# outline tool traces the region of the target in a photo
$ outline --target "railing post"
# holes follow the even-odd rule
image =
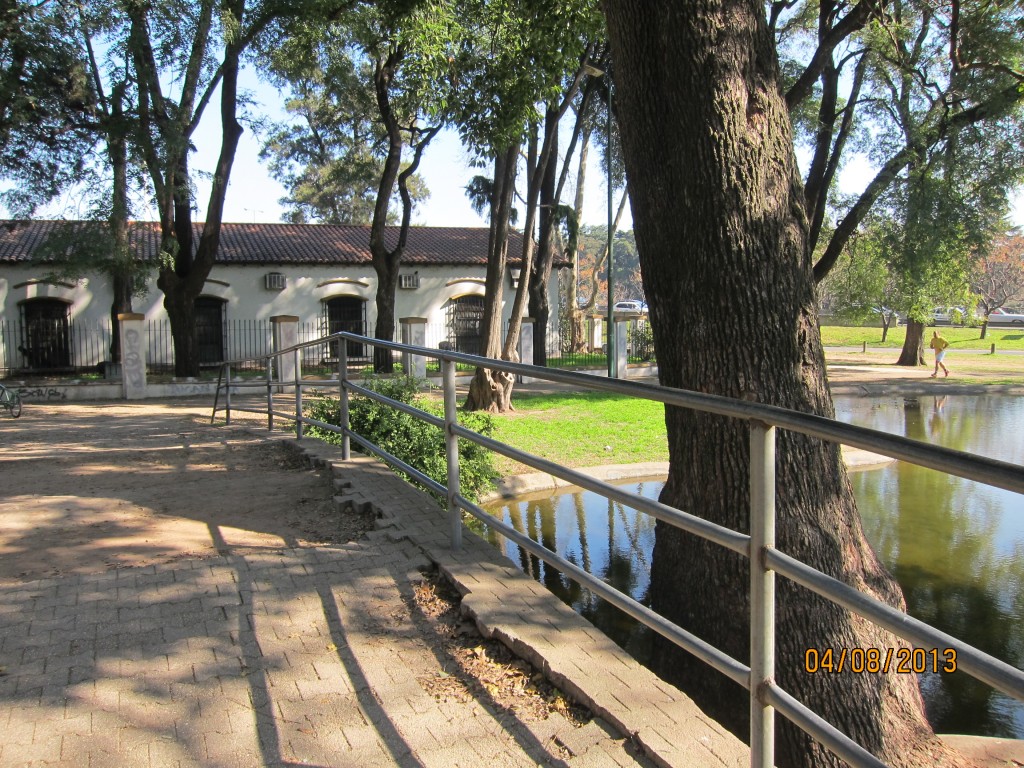
[[[350,459],[350,438],[348,432],[350,424],[349,413],[349,404],[347,386],[347,372],[348,364],[347,343],[345,339],[339,339],[338,344],[338,367],[339,389],[339,425],[342,430],[342,459],[346,461]]]
[[[303,436],[303,429],[302,416],[303,414],[302,401],[300,348],[293,351],[293,364],[295,375],[294,383],[295,391],[295,409],[296,435],[300,440]]]
[[[273,382],[272,369],[273,357],[267,357],[266,362],[266,382],[267,404],[267,426],[268,432],[273,430]]]
[[[462,532],[461,511],[454,498],[460,493],[458,439],[451,428],[457,424],[456,390],[455,383],[456,364],[452,360],[442,359],[446,454],[447,460],[447,496],[450,527],[450,542],[452,550],[460,550],[462,546]]]
[[[225,383],[226,387],[225,406],[226,416],[225,423],[230,426],[231,422],[231,369],[230,364],[225,364]]]
[[[774,708],[766,703],[766,685],[774,680],[775,647],[775,595],[774,572],[766,566],[765,551],[775,546],[775,428],[761,422],[750,422],[750,569],[751,587],[750,596],[750,743],[752,768],[772,768],[774,764]]]

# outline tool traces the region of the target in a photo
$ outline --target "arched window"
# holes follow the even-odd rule
[[[32,370],[44,370],[49,371],[70,368],[72,364],[70,337],[70,304],[59,299],[47,298],[35,298],[21,303],[22,325],[22,339],[19,348],[26,368]]]
[[[323,304],[325,332],[331,334],[344,331],[366,336],[366,301],[362,298],[351,296],[339,296],[324,300]],[[349,340],[346,345],[347,355],[350,361],[358,360],[368,357],[368,352],[365,345]],[[337,357],[336,345],[332,343],[330,353],[332,357]]]
[[[450,299],[447,309],[447,320],[448,342],[456,351],[468,354],[483,355],[485,351],[483,347],[483,338],[481,323],[484,311],[484,296],[468,295]]]
[[[224,360],[225,339],[224,312],[226,301],[215,297],[198,297],[195,301],[195,318],[196,336],[199,365],[210,365],[219,363]]]

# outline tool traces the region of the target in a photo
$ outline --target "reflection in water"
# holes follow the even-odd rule
[[[492,506],[489,510],[521,533],[526,533],[571,562],[642,602],[646,602],[650,573],[650,559],[654,544],[655,520],[633,509],[591,493],[579,492],[546,497],[534,495]],[[621,646],[641,657],[647,639],[646,630],[620,611],[530,554],[491,531],[488,538],[528,574],[543,584],[579,613],[600,628]],[[661,480],[633,481],[624,487],[632,492],[655,499],[663,484]],[[539,540],[534,532],[539,527],[545,533]]]
[[[1024,613],[1024,500],[1019,495],[899,462],[874,472],[855,474],[851,477],[869,539],[903,588],[909,614],[1018,667],[1024,666],[1024,639],[1019,629]],[[1018,436],[1024,427],[1024,399],[1011,397],[929,397],[837,402],[841,419],[939,445],[1020,464],[1024,462],[1024,445]],[[963,674],[925,676],[922,680],[929,716],[937,731],[1024,737],[1024,706]]]
[[[910,614],[1017,667],[1024,667],[1024,634],[1020,630],[1024,616],[1024,500],[1017,494],[979,485],[929,470],[900,463],[850,475],[868,536],[882,560],[902,585]],[[639,600],[646,603],[655,527],[654,519],[587,491],[542,498],[536,496],[493,506],[490,511],[560,555]],[[838,400],[835,405],[840,420],[1017,464],[1024,464],[1024,397],[929,397]],[[1024,706],[961,673],[921,677],[928,713],[937,732],[1024,738]],[[649,634],[631,619],[506,540],[500,543],[505,554],[642,661],[646,654]],[[629,483],[629,490],[655,499],[663,483],[649,480]]]

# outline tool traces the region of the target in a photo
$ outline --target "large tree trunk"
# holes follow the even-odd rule
[[[113,299],[110,310],[111,328],[111,342],[109,350],[111,363],[121,363],[120,325],[119,314],[132,313],[132,282],[131,277],[120,273],[115,273],[112,277]]]
[[[518,159],[518,146],[511,146],[495,154],[494,175],[490,203],[490,224],[488,260],[486,276],[484,313],[480,323],[484,339],[484,355],[491,358],[500,357],[502,341],[502,326],[503,283],[507,259],[508,234]],[[466,410],[474,411],[505,412],[512,409],[511,400],[513,378],[509,373],[483,368],[477,368],[471,381],[465,405]]]
[[[927,365],[924,353],[924,341],[925,327],[923,323],[908,319],[906,326],[906,334],[904,343],[897,365],[910,366]]]
[[[529,284],[529,311],[534,321],[533,365],[547,366],[547,340],[550,317],[550,303],[548,297],[548,288],[555,254],[553,242],[556,196],[556,184],[559,162],[557,133],[559,122],[557,111],[549,107],[545,121],[546,141],[550,142],[551,149],[543,170],[539,201],[539,230],[540,234],[536,257]]]
[[[171,109],[162,91],[159,66],[149,34],[148,5],[134,3],[128,12],[131,21],[129,52],[139,83],[139,131],[135,134],[156,193],[161,227],[161,249],[174,263],[161,269],[157,284],[164,293],[164,305],[169,317],[175,354],[175,376],[184,377],[199,375],[198,345],[195,336],[194,305],[215,262],[218,250],[225,198],[237,148],[243,130],[237,118],[239,60],[251,37],[228,35],[220,67],[221,148],[212,178],[204,225],[197,246],[193,249],[191,180],[188,168],[189,143],[202,112],[195,101],[200,69],[206,54],[214,5],[206,4],[193,30],[193,48],[176,108]],[[225,21],[241,22],[245,14],[245,0],[226,0],[220,8]],[[272,15],[257,24],[266,25]]]
[[[833,415],[819,333],[803,199],[773,41],[760,3],[749,0],[604,0],[615,64],[616,92],[635,232],[663,384],[827,416]],[[781,578],[777,587],[776,677],[782,686],[869,749],[897,765],[935,764],[942,751],[927,722],[914,676],[804,673],[804,652],[809,648],[888,648],[903,642]],[[896,606],[903,604],[899,587],[882,567],[866,541],[838,447],[782,431],[777,448],[777,543],[780,550]],[[749,561],[659,522],[652,571],[651,604],[659,612],[746,663],[749,659]],[[748,427],[745,423],[671,407],[666,413],[671,468],[662,501],[733,529],[749,531]],[[749,694],[665,641],[656,652],[656,670],[681,686],[723,723],[746,737]],[[839,766],[840,761],[786,721],[778,727],[777,761],[780,766]],[[678,322],[680,307],[687,310],[687,323]]]
[[[110,350],[110,358],[113,363],[121,363],[120,319],[118,315],[132,312],[132,301],[134,277],[138,268],[134,254],[129,250],[128,237],[128,167],[126,129],[123,120],[123,87],[119,84],[113,88],[111,96],[111,121],[108,131],[108,153],[113,179],[112,188],[111,211],[109,222],[113,246],[113,264],[112,275],[113,299],[110,312],[112,332]]]
[[[388,259],[379,264],[375,261],[374,265],[377,274],[376,309],[377,313],[373,338],[390,341],[395,341],[395,307],[400,271],[400,261]],[[374,372],[390,374],[394,371],[394,355],[391,349],[379,346],[374,346]],[[410,371],[405,371],[405,375],[410,375]]]
[[[569,247],[572,261],[570,286],[567,292],[568,314],[571,327],[571,350],[576,353],[586,352],[589,342],[586,337],[586,320],[583,312],[579,305],[578,288],[580,279],[578,238],[579,224],[582,218],[583,200],[590,139],[590,130],[588,125],[583,125],[582,144],[576,182],[576,192],[574,202],[574,210],[575,220]]]

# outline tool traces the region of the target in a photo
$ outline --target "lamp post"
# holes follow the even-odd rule
[[[606,315],[607,331],[607,369],[609,378],[617,377],[616,354],[616,344],[614,318],[613,237],[614,215],[614,203],[612,181],[612,100],[614,84],[610,72],[585,63],[583,70],[588,76],[605,78],[608,90],[606,128],[607,150],[606,164],[607,200],[607,268],[608,272],[607,289],[607,311]]]
[[[606,133],[607,139],[607,258],[608,278],[608,332],[609,336],[608,345],[608,378],[615,378],[617,374],[616,339],[613,308],[614,303],[613,254],[613,211],[614,207],[612,181],[612,106],[613,82],[610,73],[606,72],[608,88]]]

